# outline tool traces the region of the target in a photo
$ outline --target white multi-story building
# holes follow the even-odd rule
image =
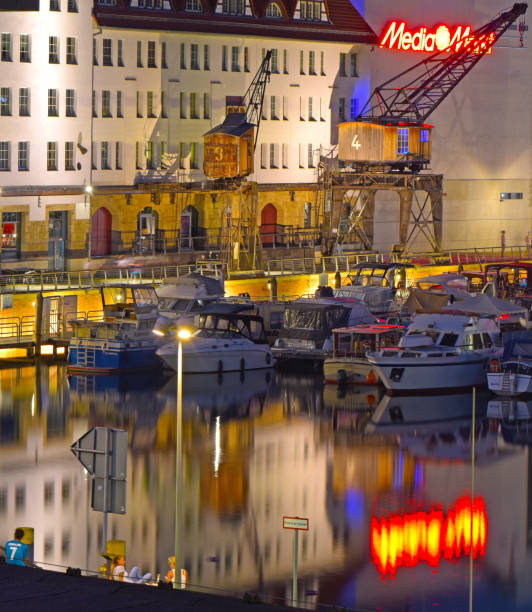
[[[255,171],[251,178],[260,183],[314,183],[320,151],[329,151],[336,141],[337,122],[354,117],[368,92],[367,53],[376,36],[347,0],[300,0],[291,3],[275,0],[253,3],[248,0],[188,0],[182,3],[166,0],[49,0],[17,2],[2,3],[1,71],[0,204],[3,214],[3,260],[20,258],[20,254],[44,255],[47,248],[52,267],[61,267],[61,257],[85,254],[92,187],[125,187],[148,181],[207,181],[203,173],[202,134],[223,121],[227,106],[240,101],[261,63],[265,50],[272,49],[271,80],[267,87],[255,157]]]

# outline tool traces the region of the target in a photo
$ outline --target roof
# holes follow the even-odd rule
[[[223,133],[234,136],[241,136],[253,128],[255,124],[248,123],[246,120],[247,116],[245,112],[243,113],[229,113],[222,123],[205,133],[204,136],[217,133]]]
[[[271,18],[264,16],[270,0],[252,0],[250,4],[254,15],[248,16],[223,15],[215,13],[216,0],[202,0],[204,12],[185,12],[185,0],[170,0],[172,10],[159,10],[127,7],[127,0],[116,0],[117,6],[100,5],[95,3],[93,12],[99,26],[126,29],[151,30],[223,34],[231,36],[246,35],[291,39],[304,39],[308,40],[374,44],[378,44],[378,37],[349,0],[324,0],[330,22],[312,21],[293,19],[298,0],[275,0],[285,16],[278,18]]]
[[[254,310],[254,305],[249,303],[243,303],[221,302],[217,301],[207,305],[199,314],[202,316],[205,315],[213,315],[225,317],[234,315],[240,318],[242,311]]]
[[[332,333],[357,333],[374,334],[376,335],[398,330],[403,330],[404,328],[398,325],[385,325],[381,324],[377,325],[370,325],[363,324],[340,328],[335,328]]]
[[[505,314],[519,314],[526,315],[528,308],[482,293],[477,293],[472,296],[456,302],[442,309],[442,312],[448,313],[471,314],[482,316],[499,316]]]
[[[489,270],[512,269],[519,268],[530,270],[532,270],[532,263],[528,262],[509,262],[505,263],[494,263],[486,264],[485,269],[486,273]]]

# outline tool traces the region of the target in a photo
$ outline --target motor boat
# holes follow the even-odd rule
[[[416,316],[397,347],[368,353],[368,360],[390,393],[406,393],[436,391],[450,391],[485,385],[487,365],[494,359],[499,359],[503,350],[499,343],[499,329],[495,321],[490,318],[484,318],[443,314],[422,314]]]
[[[157,367],[160,363],[156,355],[157,346],[152,331],[158,313],[158,300],[154,288],[148,285],[125,285],[117,284],[104,286],[101,291],[103,310],[103,320],[94,320],[90,318],[75,319],[68,322],[71,332],[68,353],[70,364],[67,369],[72,372],[101,373],[116,373]]]
[[[513,397],[532,393],[532,335],[529,331],[512,336],[505,345],[504,352],[501,361],[496,360],[492,361],[490,370],[487,375],[488,388],[498,396]]]
[[[333,354],[324,360],[324,375],[327,383],[344,384],[354,384],[375,385],[378,381],[378,376],[367,359],[367,351],[377,351],[383,348],[397,346],[405,328],[395,325],[371,324],[373,325],[362,324],[333,330]]]
[[[229,312],[221,310],[200,315],[197,322],[198,328],[187,342],[182,342],[183,370],[184,374],[215,372],[220,373],[234,371],[241,371],[272,367],[273,363],[272,353],[269,345],[266,341],[262,317],[238,312]],[[174,341],[163,345],[158,349],[157,354],[170,369],[177,370],[177,354],[178,342]]]

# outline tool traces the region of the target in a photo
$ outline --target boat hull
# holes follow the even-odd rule
[[[409,393],[436,392],[466,389],[476,386],[482,386],[486,384],[486,358],[482,357],[466,359],[462,357],[452,362],[447,358],[445,363],[438,359],[432,358],[383,358],[379,360],[369,359],[389,393],[394,394]]]
[[[157,346],[153,344],[108,342],[99,344],[93,341],[89,344],[73,340],[69,347],[69,358],[70,364],[67,369],[71,372],[102,373],[112,373],[134,371],[155,368],[160,365],[160,361],[156,354]]]
[[[374,385],[378,380],[378,376],[373,365],[364,359],[341,359],[329,358],[325,360],[323,367],[325,382],[333,384],[364,385]]]
[[[253,345],[253,347],[246,347],[211,350],[207,349],[183,350],[183,373],[187,374],[200,373],[241,371],[268,368],[272,367],[273,361],[269,345]],[[159,350],[158,354],[167,366],[177,371],[177,353],[174,345],[166,345]]]
[[[508,397],[514,397],[526,394],[532,394],[532,376],[524,374],[504,372],[500,372],[498,373],[488,373],[487,376],[488,388],[494,393],[499,396]]]

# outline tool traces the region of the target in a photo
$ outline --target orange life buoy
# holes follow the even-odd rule
[[[500,365],[500,361],[496,359],[493,359],[491,362],[491,372],[494,373],[500,373],[501,370]]]
[[[370,384],[375,384],[377,379],[376,378],[375,373],[371,370],[368,374],[366,380],[367,383]]]

